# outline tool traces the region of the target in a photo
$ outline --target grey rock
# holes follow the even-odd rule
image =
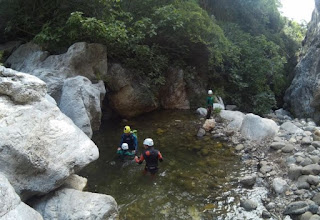
[[[314,164],[318,164],[320,161],[320,157],[319,156],[315,156],[311,155],[310,158]]]
[[[311,159],[310,158],[307,158],[303,159],[303,160],[300,164],[300,165],[305,167],[306,166],[312,165],[313,163]]]
[[[198,132],[197,133],[197,137],[202,137],[206,135],[206,132],[204,128],[199,128]]]
[[[303,137],[302,142],[301,140],[301,144],[306,145],[310,145],[313,141],[312,137],[308,136],[307,137]]]
[[[260,169],[260,172],[263,174],[265,174],[273,170],[273,167],[268,165],[264,165],[266,166],[262,166]]]
[[[286,158],[286,163],[287,165],[294,164],[297,162],[295,157],[294,156],[290,156]]]
[[[311,145],[317,148],[320,148],[320,141],[314,141],[310,144],[313,144]]]
[[[282,148],[286,146],[287,145],[283,142],[273,142],[270,146],[271,149],[276,150],[282,149]]]
[[[303,132],[304,131],[292,123],[290,122],[286,122],[284,123],[280,126],[280,129],[282,129],[289,133],[294,134],[302,134]]]
[[[318,164],[310,164],[312,165],[308,165],[304,167],[303,166],[302,173],[302,174],[309,175],[309,174],[314,175],[318,175],[320,172],[320,165]]]
[[[266,205],[267,210],[271,210],[276,208],[276,204],[273,202],[271,202]]]
[[[67,219],[71,220],[86,219],[95,219],[99,220],[108,219],[117,219],[118,213],[118,209],[116,201],[110,196],[101,194],[86,192],[79,191],[74,189],[60,189],[32,202],[32,207],[40,213],[46,219]]]
[[[278,194],[282,194],[288,189],[288,185],[286,181],[284,179],[280,178],[275,178],[272,183],[273,188],[276,193]]]
[[[313,214],[310,212],[309,211],[305,212],[305,213],[301,215],[300,220],[309,220],[312,216]]]
[[[293,202],[288,205],[285,209],[283,213],[283,214],[288,215],[299,215],[304,213],[309,210],[309,204],[308,206],[307,202],[303,201],[295,201],[297,202]]]
[[[312,216],[309,220],[320,220],[320,216],[316,214]]]
[[[240,206],[244,208],[247,211],[251,211],[256,209],[258,205],[257,202],[254,201],[249,199],[245,199],[247,200],[241,200],[240,202]]]
[[[271,214],[266,210],[263,210],[262,213],[262,218],[265,218],[263,219],[267,218],[271,218]]]
[[[283,148],[280,150],[284,153],[290,153],[294,150],[294,146],[292,144],[288,144]]]
[[[301,172],[302,168],[301,166],[291,165],[289,168],[288,173],[288,177],[292,180],[296,180],[302,175]]]
[[[311,145],[310,144],[307,148],[307,152],[311,152],[317,149],[313,146]]]
[[[246,176],[240,179],[240,183],[245,186],[247,187],[251,187],[255,184],[257,176],[256,178],[256,175],[249,175],[247,176]]]
[[[320,205],[320,193],[318,193],[314,195],[312,199],[312,201],[313,201],[318,205]]]

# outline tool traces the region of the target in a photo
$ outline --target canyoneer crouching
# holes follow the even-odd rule
[[[148,138],[144,140],[143,145],[146,150],[143,154],[142,153],[139,159],[136,155],[135,157],[135,161],[140,164],[145,160],[146,162],[146,164],[144,172],[150,172],[151,175],[154,175],[158,170],[158,159],[161,163],[163,160],[162,156],[159,150],[154,149],[154,143],[152,139],[150,138]]]

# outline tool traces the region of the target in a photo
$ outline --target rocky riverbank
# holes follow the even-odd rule
[[[249,114],[246,115],[240,112],[232,111],[221,111],[221,113],[215,116],[215,125],[211,132],[198,133],[199,138],[203,135],[211,135],[215,138],[226,141],[235,148],[236,153],[240,155],[247,168],[242,175],[243,177],[239,179],[240,186],[236,191],[240,198],[240,202],[230,210],[227,219],[300,219],[306,220],[311,219],[320,219],[320,211],[319,207],[320,203],[320,141],[320,127],[317,127],[312,119],[294,119],[290,117],[289,113],[281,109],[271,114],[267,115],[268,119],[263,118]],[[198,109],[199,114],[204,110]],[[273,122],[276,126],[272,126]]]

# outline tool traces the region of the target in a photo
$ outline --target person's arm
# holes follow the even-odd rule
[[[162,153],[161,155],[160,151],[158,151],[158,158],[161,163],[163,160]]]
[[[143,154],[142,153],[139,159],[136,155],[135,158],[135,162],[139,164],[143,164],[142,163],[144,160]]]

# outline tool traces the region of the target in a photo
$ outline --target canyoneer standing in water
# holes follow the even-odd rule
[[[130,126],[125,126],[124,129],[124,134],[122,134],[120,144],[117,150],[117,154],[118,154],[123,157],[127,155],[132,156],[136,154],[137,154],[138,146],[137,141],[137,137],[135,133],[131,131],[131,130]]]
[[[146,138],[143,143],[143,145],[146,150],[145,152],[141,154],[140,158],[139,159],[136,155],[135,157],[135,161],[140,164],[145,160],[146,162],[146,164],[144,172],[145,173],[150,172],[152,176],[153,175],[158,171],[158,159],[161,163],[163,160],[162,156],[159,150],[154,149],[154,143],[152,139],[150,138]]]

